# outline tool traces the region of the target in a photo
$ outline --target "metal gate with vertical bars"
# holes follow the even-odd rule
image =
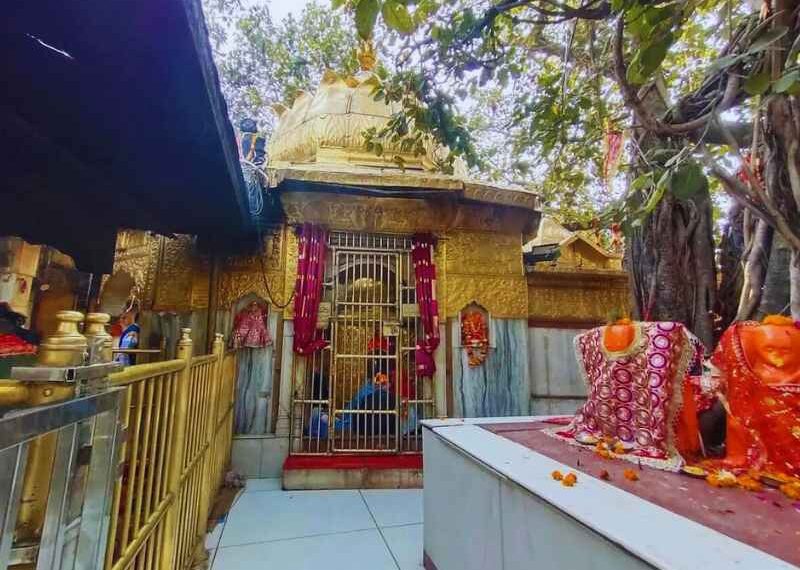
[[[418,335],[422,335],[417,306],[413,264],[411,260],[411,237],[405,236],[334,232],[329,235],[329,248],[318,327],[322,335],[329,343],[328,347],[308,357],[295,357],[293,365],[293,391],[290,452],[295,454],[364,453],[420,453],[422,448],[420,421],[432,415],[434,408],[432,378],[416,376],[414,356]]]

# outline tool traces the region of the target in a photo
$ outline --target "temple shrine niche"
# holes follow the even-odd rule
[[[300,92],[290,106],[276,108],[279,121],[267,151],[268,200],[280,206],[281,220],[266,228],[260,253],[212,258],[202,254],[190,236],[163,237],[131,231],[120,234],[115,270],[131,275],[142,292],[144,337],[164,344],[169,354],[180,326],[192,326],[198,348],[217,331],[229,336],[243,299],[257,296],[268,303],[269,363],[259,367],[264,377],[242,396],[259,401],[240,404],[239,410],[258,410],[258,421],[244,418],[236,424],[250,427],[234,444],[234,465],[247,475],[275,476],[284,459],[346,455],[419,456],[422,450],[421,421],[431,417],[529,414],[531,389],[528,367],[529,284],[521,248],[536,235],[540,218],[537,195],[525,189],[471,180],[457,162],[451,174],[438,169],[445,151],[431,144],[421,157],[387,143],[381,156],[365,151],[362,132],[366,128],[383,126],[396,109],[374,99],[371,92],[379,80],[368,57],[362,57],[362,71],[349,78],[327,71],[315,93]],[[488,337],[485,346],[471,348],[473,366],[461,339],[461,310],[474,304],[485,312]],[[415,477],[392,484],[417,485]]]

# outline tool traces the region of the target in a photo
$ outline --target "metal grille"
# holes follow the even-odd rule
[[[329,236],[329,250],[319,324],[323,337],[331,343],[327,348],[309,357],[295,357],[293,369],[294,387],[292,414],[292,454],[363,453],[421,453],[420,421],[433,413],[432,378],[416,377],[414,354],[418,334],[422,334],[418,316],[413,266],[410,259],[411,238],[404,236],[335,232]]]

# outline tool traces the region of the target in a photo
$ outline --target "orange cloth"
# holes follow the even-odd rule
[[[712,358],[712,363],[720,370],[727,393],[728,413],[726,455],[724,462],[728,467],[764,470],[800,477],[800,371],[800,329],[793,325],[758,324],[752,321],[733,324],[724,334]]]

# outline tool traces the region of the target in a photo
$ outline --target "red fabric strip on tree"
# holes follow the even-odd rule
[[[294,328],[293,349],[295,353],[302,355],[309,355],[326,347],[329,343],[320,337],[316,327],[325,271],[328,232],[325,228],[311,224],[303,224],[299,231],[299,250],[294,303]]]
[[[436,272],[433,260],[433,249],[435,245],[435,238],[429,234],[417,234],[413,237],[411,254],[415,272],[417,300],[424,337],[418,340],[415,352],[415,359],[418,376],[432,376],[436,370],[433,354],[440,343],[438,303],[436,299]]]

